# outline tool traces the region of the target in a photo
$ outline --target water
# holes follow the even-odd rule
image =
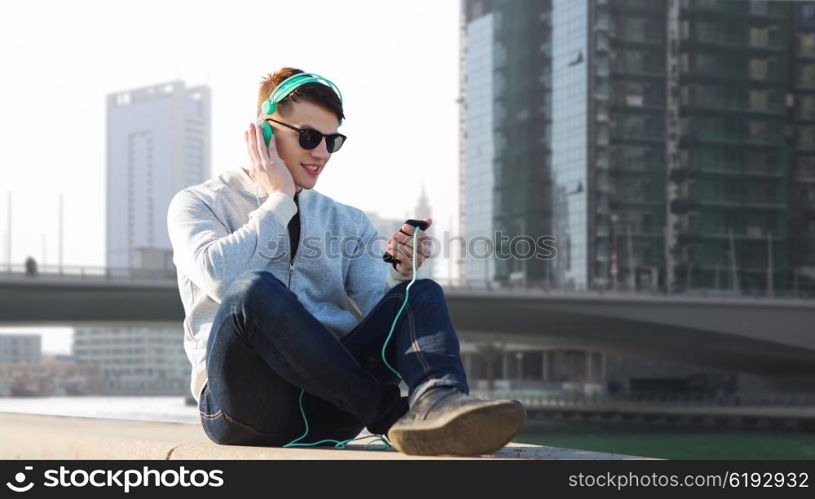
[[[644,425],[614,425],[598,423],[566,422],[539,423],[533,430],[523,432],[515,438],[516,442],[666,459],[740,460],[749,459],[815,459],[815,434],[801,431],[669,428]]]
[[[77,396],[75,397],[42,397],[0,398],[0,412],[40,414],[127,420],[143,420],[200,424],[199,414],[196,406],[185,405],[185,396],[148,396],[144,397],[116,396]]]
[[[513,440],[517,442],[630,455],[671,459],[719,459],[728,460],[751,459],[815,459],[815,433],[771,430],[706,430],[658,427],[643,425],[616,425],[582,422],[535,422],[536,426],[520,434]],[[117,397],[86,396],[77,397],[0,398],[0,412],[40,414],[127,420],[144,420],[200,424],[197,406],[186,406],[183,396]]]

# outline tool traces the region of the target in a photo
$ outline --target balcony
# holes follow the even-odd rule
[[[786,210],[786,204],[772,196],[749,195],[739,192],[724,192],[720,189],[712,188],[713,186],[709,184],[693,184],[688,192],[679,199],[672,201],[671,211],[676,214],[683,214],[705,208],[737,210],[742,212],[746,210],[763,211],[771,211]]]
[[[627,175],[639,177],[643,175],[653,175],[661,177],[665,170],[665,166],[663,163],[655,162],[652,163],[640,161],[627,161],[623,159],[615,159],[611,166],[610,173],[613,176],[627,176]]]
[[[743,100],[731,97],[718,98],[698,95],[683,95],[680,100],[681,105],[700,113],[733,113],[744,114],[746,113],[765,116],[784,116],[786,111],[783,105],[758,102],[754,104],[746,103]]]
[[[614,34],[611,38],[611,45],[616,47],[621,45],[630,46],[638,46],[647,48],[652,47],[657,47],[665,43],[665,36],[664,32],[651,29],[647,30],[624,30],[618,34]]]
[[[682,68],[681,80],[686,81],[732,81],[743,82],[746,80],[751,82],[752,86],[777,86],[783,82],[782,77],[774,66],[769,68],[765,71],[760,71],[752,72],[742,66],[690,63],[692,64],[685,64]]]
[[[610,101],[612,107],[619,111],[626,112],[662,112],[665,110],[663,97],[651,98],[650,96],[634,95],[624,95],[616,93]]]
[[[660,206],[664,205],[664,199],[635,198],[631,197],[617,196],[610,200],[609,205],[612,210],[617,211],[625,207],[651,208],[655,206]]]
[[[643,64],[626,64],[619,62],[612,65],[612,76],[620,76],[663,79],[665,78],[666,71],[663,67]]]
[[[715,0],[695,0],[682,10],[696,18],[703,18],[718,19],[722,17],[747,17],[755,24],[762,25],[769,24],[786,19],[785,6],[782,2],[764,4],[753,2],[727,1]]]
[[[691,49],[696,48],[710,48],[718,51],[722,49],[745,50],[763,52],[781,52],[785,49],[779,36],[759,37],[751,38],[742,34],[729,33],[722,31],[692,30],[689,36],[683,40],[683,45]]]
[[[777,147],[785,145],[782,135],[772,135],[768,134],[760,135],[749,135],[719,132],[691,131],[683,135],[680,145],[696,144],[697,143],[727,145],[742,146],[747,145],[751,146],[772,147]]]
[[[610,135],[611,141],[630,142],[658,143],[665,141],[665,135],[663,131],[655,130],[636,130],[614,129]]]
[[[754,165],[722,162],[705,161],[694,163],[692,167],[694,172],[702,176],[729,176],[776,179],[785,178],[785,172],[773,168],[771,164]]]

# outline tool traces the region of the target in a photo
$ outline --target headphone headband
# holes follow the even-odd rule
[[[326,78],[313,73],[297,73],[282,81],[275,89],[267,100],[262,104],[262,109],[265,114],[270,115],[275,111],[276,105],[297,88],[307,83],[318,82],[330,87],[337,95],[342,104],[342,95],[338,87],[332,82]],[[338,126],[343,124],[341,119]]]

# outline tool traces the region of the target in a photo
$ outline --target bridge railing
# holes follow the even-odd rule
[[[630,394],[598,394],[592,395],[537,392],[529,390],[503,390],[480,394],[494,399],[505,398],[516,399],[530,407],[556,407],[573,406],[578,407],[620,405],[657,405],[692,406],[758,407],[815,408],[815,393],[801,392],[775,393],[738,393],[721,395],[699,394],[636,393]]]
[[[173,280],[177,277],[175,268],[167,269],[136,269],[73,265],[38,265],[34,268],[27,268],[25,264],[5,264],[0,266],[0,278],[27,278],[31,279],[38,278],[60,278],[86,280]]]
[[[520,296],[538,295],[555,297],[560,296],[573,297],[577,296],[596,297],[645,297],[664,298],[668,297],[687,298],[740,298],[751,297],[765,299],[793,299],[810,300],[815,299],[815,292],[804,290],[794,290],[776,291],[772,297],[746,290],[740,293],[730,290],[694,290],[668,294],[658,289],[639,289],[635,290],[615,289],[602,289],[582,287],[559,287],[549,286],[544,283],[525,283],[499,284],[489,281],[481,282],[456,278],[432,277],[447,290],[499,292],[504,295],[516,294]],[[140,280],[175,281],[177,277],[175,266],[164,269],[137,269],[71,265],[37,265],[35,270],[23,264],[0,264],[0,278],[33,278],[40,277],[52,279],[61,278],[88,280]]]

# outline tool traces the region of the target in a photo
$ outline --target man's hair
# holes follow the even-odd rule
[[[277,104],[277,109],[281,116],[286,117],[291,111],[292,102],[306,101],[319,106],[335,114],[340,121],[345,119],[341,102],[338,96],[332,88],[322,83],[316,82],[309,82],[298,87]],[[273,74],[269,74],[262,78],[258,96],[257,111],[258,117],[262,112],[262,103],[268,99],[276,87],[284,80],[303,71],[297,68],[283,67]]]

